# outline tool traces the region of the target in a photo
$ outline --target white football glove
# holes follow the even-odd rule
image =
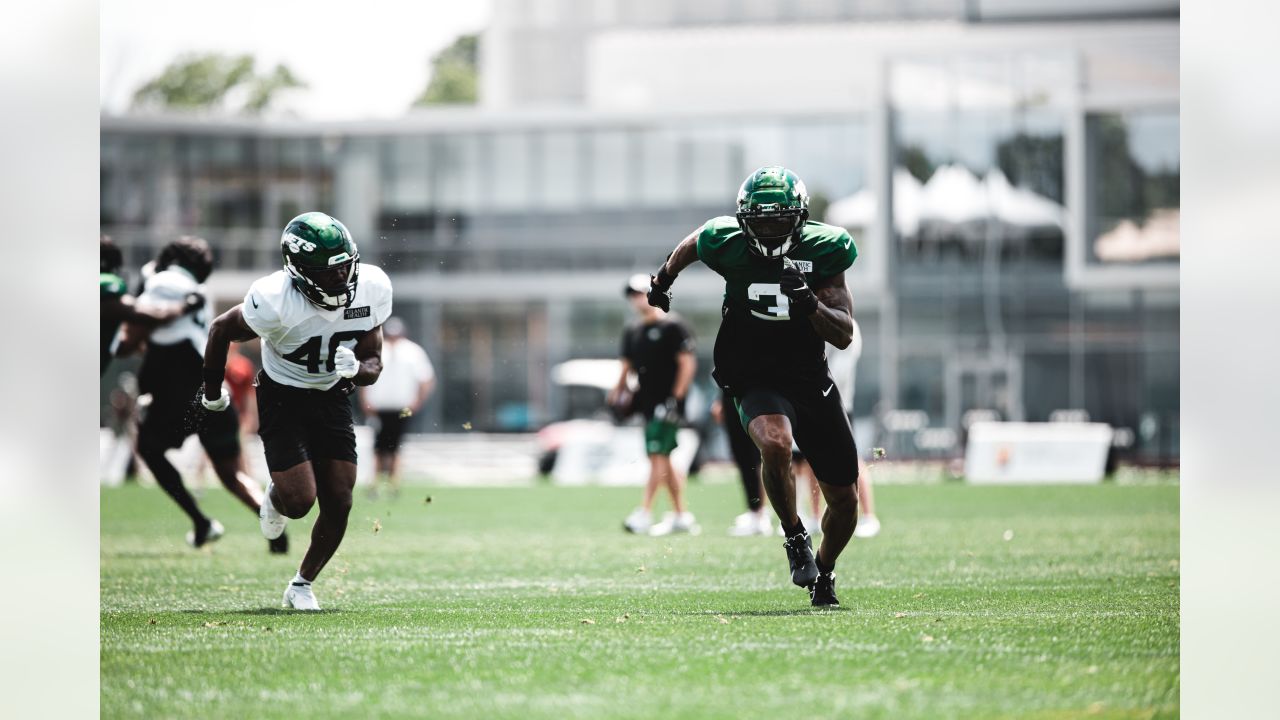
[[[338,376],[348,379],[356,375],[359,369],[359,363],[352,349],[340,345],[336,350],[335,355],[335,370]]]
[[[207,410],[215,412],[221,412],[226,410],[230,404],[230,398],[229,394],[224,388],[220,388],[220,393],[217,399],[209,400],[202,390],[200,397],[203,407]]]

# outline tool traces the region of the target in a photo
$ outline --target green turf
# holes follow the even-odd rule
[[[805,591],[791,586],[779,538],[729,538],[723,533],[741,503],[736,486],[693,487],[690,503],[704,526],[703,536],[661,539],[626,536],[618,528],[639,493],[631,488],[413,489],[396,502],[357,500],[346,543],[315,587],[323,614],[283,613],[277,606],[302,550],[310,519],[291,524],[295,547],[288,558],[268,556],[254,517],[213,488],[202,501],[226,526],[229,534],[211,550],[194,552],[181,543],[186,521],[159,490],[127,488],[102,493],[101,702],[102,717],[245,717],[618,718],[1127,717],[1175,716],[1178,712],[1178,504],[1177,486],[1013,488],[884,485],[876,490],[885,528],[881,537],[852,544],[838,567],[841,610],[811,611]]]

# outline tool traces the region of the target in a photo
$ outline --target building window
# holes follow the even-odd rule
[[[1177,263],[1180,254],[1179,211],[1180,152],[1178,112],[1148,110],[1125,113],[1090,114],[1086,119],[1086,220],[1087,258],[1092,265]]]

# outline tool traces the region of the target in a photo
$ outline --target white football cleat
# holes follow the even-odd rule
[[[854,532],[854,537],[859,538],[869,538],[874,537],[879,534],[881,527],[880,523],[875,515],[865,515],[860,518]]]
[[[209,529],[202,539],[196,537],[196,533],[194,529],[188,531],[186,535],[186,542],[192,547],[197,549],[222,537],[225,531],[224,527],[215,519],[211,519]]]
[[[270,495],[273,484],[269,482],[261,502],[259,514],[261,531],[264,537],[269,540],[277,539],[284,533],[288,518],[278,512],[271,502]]]
[[[649,531],[650,536],[663,536],[678,533],[685,533],[693,535],[700,534],[701,529],[692,513],[687,511],[683,513],[668,512],[664,516],[663,521],[652,526]]]
[[[283,598],[282,607],[306,611],[317,611],[321,609],[312,591],[310,583],[291,581],[284,594]]]
[[[624,521],[623,526],[626,531],[635,534],[647,534],[651,528],[652,522],[651,513],[641,508],[636,508]]]
[[[762,535],[767,536],[772,534],[773,530],[770,518],[763,510],[758,512],[748,511],[735,517],[734,524],[729,530],[729,536],[740,537]]]

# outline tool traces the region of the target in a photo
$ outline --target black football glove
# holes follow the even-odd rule
[[[670,288],[674,278],[666,273],[665,264],[658,272],[656,276],[651,276],[650,287],[646,295],[649,305],[656,307],[669,312],[672,296]]]
[[[804,273],[796,266],[789,261],[784,259],[784,265],[781,276],[780,284],[782,293],[789,299],[790,315],[806,317],[817,311],[818,301],[815,294],[807,284]]]
[[[189,314],[197,312],[204,308],[205,304],[205,298],[203,294],[196,292],[192,292],[187,294],[184,300],[184,314]]]

